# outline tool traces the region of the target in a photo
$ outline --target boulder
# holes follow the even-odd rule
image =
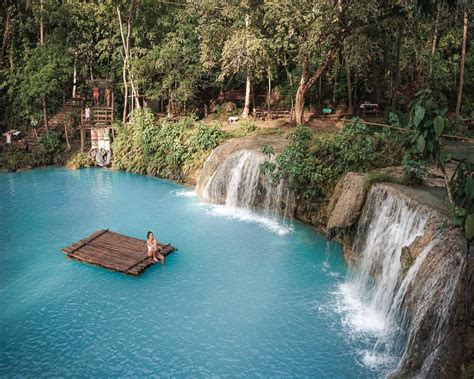
[[[366,198],[367,188],[364,174],[349,172],[338,182],[333,195],[328,206],[329,219],[327,225],[327,229],[329,233],[334,229],[351,227],[358,219]]]

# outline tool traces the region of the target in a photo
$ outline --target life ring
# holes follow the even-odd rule
[[[97,164],[102,167],[105,167],[109,165],[111,161],[112,152],[109,150],[102,148],[101,149],[97,149],[97,151],[95,157]]]

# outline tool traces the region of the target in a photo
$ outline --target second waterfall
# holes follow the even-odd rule
[[[209,202],[250,209],[262,208],[268,215],[280,215],[284,217],[289,217],[293,216],[295,205],[295,199],[286,182],[273,183],[269,177],[261,173],[261,166],[267,158],[260,152],[244,149],[232,153],[219,164],[206,183],[200,183],[202,189],[200,194],[203,199]]]

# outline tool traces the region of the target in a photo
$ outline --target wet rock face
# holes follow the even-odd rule
[[[443,226],[447,227],[447,219],[443,217],[436,212],[431,215],[425,227],[423,235],[419,236],[408,246],[403,247],[400,259],[402,269],[403,277],[404,277],[417,258],[423,250],[440,232]]]
[[[389,376],[393,378],[455,378],[463,360],[463,347],[468,346],[472,336],[464,343],[464,331],[466,323],[464,318],[465,296],[466,241],[460,229],[449,225],[445,215],[413,196],[402,186],[387,184],[375,184],[358,207],[363,191],[356,195],[353,188],[364,188],[363,179],[349,176],[339,182],[330,209],[331,219],[327,226],[337,230],[339,240],[342,236],[345,257],[359,268],[351,283],[356,287],[364,299],[368,299],[369,305],[385,316],[390,325],[390,336],[382,336],[374,346],[374,352],[401,357],[398,365]],[[385,346],[385,337],[391,341]],[[358,179],[361,185],[354,186]]]
[[[208,183],[212,176],[222,163],[234,153],[240,150],[246,150],[260,152],[263,146],[268,145],[273,147],[276,153],[280,152],[286,145],[288,141],[285,137],[273,135],[266,136],[263,135],[259,136],[253,136],[242,138],[229,139],[216,148],[206,161],[200,174],[196,190],[198,195],[202,198],[206,184]]]
[[[430,250],[418,272],[416,277],[406,294],[404,302],[404,307],[411,320],[411,328],[416,329],[416,333],[409,336],[403,356],[397,369],[391,374],[390,378],[418,377],[425,378],[456,378],[463,358],[463,347],[465,340],[464,325],[465,285],[464,277],[466,265],[466,241],[459,228],[450,228],[438,233],[439,242]]]
[[[335,190],[328,207],[328,211],[330,215],[327,225],[327,229],[329,233],[334,229],[347,228],[353,225],[358,220],[367,195],[367,190],[363,174],[348,172],[337,184]]]
[[[271,143],[276,149],[281,146],[281,139],[271,139],[260,137],[256,138],[250,138],[228,141],[214,151],[205,164],[197,190],[198,195],[207,202],[222,204],[229,206],[249,209],[260,208],[270,215],[280,215],[293,218],[295,210],[295,198],[288,185],[288,181],[283,180],[277,183],[263,173],[261,167],[269,158],[261,152],[262,146]]]

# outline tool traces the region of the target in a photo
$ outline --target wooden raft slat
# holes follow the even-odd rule
[[[138,275],[155,262],[147,254],[146,241],[116,233],[106,229],[95,231],[89,236],[61,250],[71,259],[131,275]],[[166,256],[175,250],[174,246],[157,243],[161,250],[160,253]]]

